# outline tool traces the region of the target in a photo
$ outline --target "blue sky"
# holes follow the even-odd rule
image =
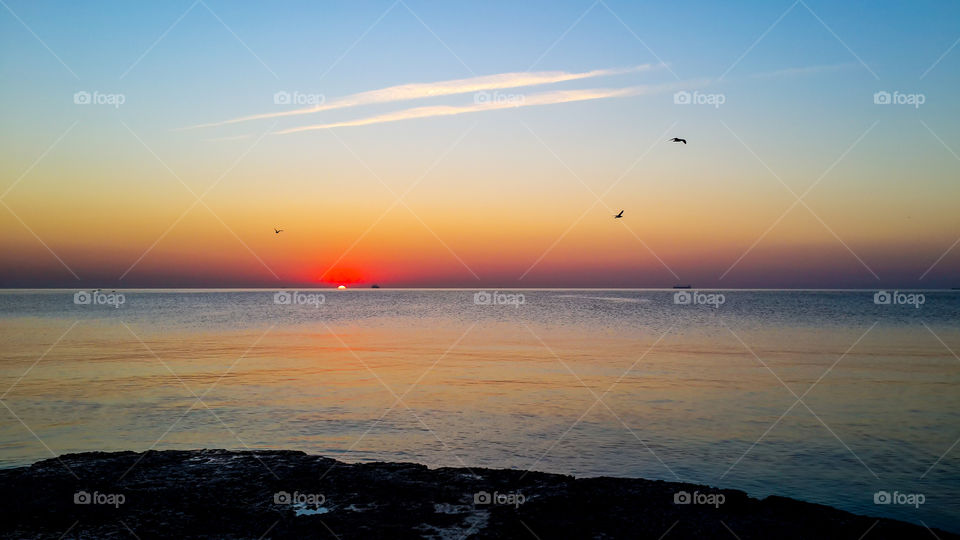
[[[0,8],[0,108],[7,183],[11,212],[23,213],[41,200],[58,209],[89,198],[88,207],[123,205],[146,194],[155,221],[142,227],[144,237],[100,247],[135,258],[191,201],[168,172],[199,193],[229,169],[233,192],[215,191],[220,211],[242,216],[267,177],[278,195],[292,199],[338,198],[367,224],[393,199],[378,182],[403,191],[468,128],[470,150],[458,149],[436,172],[460,181],[427,183],[413,195],[413,211],[429,216],[433,234],[390,241],[423,246],[458,230],[443,208],[454,205],[478,212],[491,203],[519,211],[545,191],[555,195],[558,216],[542,237],[525,238],[530,260],[551,245],[587,204],[667,131],[696,140],[696,158],[682,158],[656,151],[595,209],[627,206],[654,215],[677,193],[692,193],[689,215],[679,208],[676,221],[657,214],[622,240],[642,254],[694,243],[691,253],[672,253],[674,259],[693,259],[697,250],[710,251],[716,265],[687,272],[711,282],[791,204],[792,195],[815,185],[807,200],[817,219],[812,223],[789,222],[772,233],[764,260],[774,260],[776,246],[837,247],[890,267],[885,275],[897,283],[910,283],[960,235],[960,225],[948,210],[959,194],[960,126],[956,126],[960,27],[960,4],[941,2],[583,2],[479,3],[437,2],[286,3],[235,2],[79,3],[6,1]],[[646,88],[643,94],[335,128],[336,140],[323,130],[266,137],[247,155],[250,143],[273,131],[363,119],[424,106],[469,107],[476,99],[472,93],[353,106],[328,112],[186,130],[181,128],[285,110],[272,101],[279,90],[336,99],[408,83],[428,83],[532,71],[579,73],[649,65],[651,69],[499,91],[536,102],[541,92]],[[70,228],[96,230],[92,216],[36,215],[35,234],[59,250],[81,249],[67,238]],[[715,202],[725,214],[722,238],[696,240],[693,227]],[[122,107],[77,107],[71,98],[77,90],[125,96]],[[41,251],[9,273],[55,275],[58,263]],[[674,105],[677,89],[724,97],[722,107]],[[923,96],[923,106],[877,106],[872,97],[876,91]],[[623,285],[634,262],[650,276],[649,261],[622,261],[610,252],[608,263],[624,265],[600,282]],[[637,230],[652,230],[653,237],[679,231],[670,248],[638,249]],[[864,285],[878,281],[855,267],[817,268],[823,275],[856,273],[835,283]],[[519,274],[531,262],[518,256],[510,270],[494,264],[496,280]],[[958,262],[954,252],[933,276],[947,285]],[[461,251],[496,240],[463,232]],[[42,152],[73,123],[77,125],[48,156]],[[739,284],[750,285],[770,267],[758,267]],[[358,233],[351,228],[337,245],[346,248]],[[651,285],[675,278],[662,275],[641,283]],[[20,250],[20,240],[9,237],[3,245]],[[916,257],[915,269],[895,261]],[[117,269],[100,267],[96,275],[108,276]]]

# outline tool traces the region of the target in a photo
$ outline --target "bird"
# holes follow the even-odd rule
[[[274,228],[275,234],[279,234],[279,233],[284,231],[282,229],[278,229]]]
[[[679,143],[687,144],[687,143],[686,139],[678,138],[679,137],[675,137],[673,138],[668,140],[668,142],[672,142]]]
[[[623,216],[624,211],[623,210],[619,210],[621,211],[617,214],[613,216],[616,219],[622,218]]]

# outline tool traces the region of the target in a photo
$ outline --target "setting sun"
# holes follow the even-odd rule
[[[960,538],[960,308],[960,1],[768,0],[660,2],[625,0],[280,2],[0,0],[0,463],[0,538],[302,537],[619,538]]]

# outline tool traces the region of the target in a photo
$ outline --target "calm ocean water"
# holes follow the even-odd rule
[[[754,496],[779,495],[960,531],[960,359],[950,351],[960,351],[960,291],[922,291],[923,297],[900,296],[877,305],[873,291],[699,291],[697,295],[673,290],[552,291],[382,290],[306,291],[276,298],[275,291],[121,291],[124,301],[114,308],[108,295],[75,304],[74,291],[0,291],[0,429],[0,466],[22,465],[56,454],[79,451],[208,448],[289,448],[351,461],[414,461],[430,465],[534,469],[583,476],[611,475],[687,481],[743,490]],[[906,494],[923,494],[920,507],[897,503]],[[875,504],[879,491],[891,493],[893,504]]]

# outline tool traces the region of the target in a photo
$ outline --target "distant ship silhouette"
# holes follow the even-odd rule
[[[691,285],[674,285],[673,288],[676,289],[690,289],[691,287]]]

